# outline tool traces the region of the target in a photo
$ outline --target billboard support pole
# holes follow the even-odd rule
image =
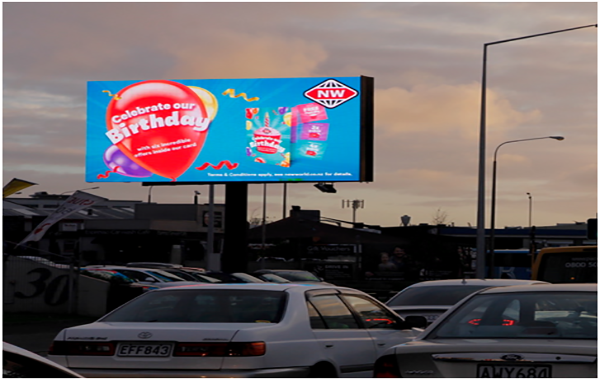
[[[287,184],[285,181],[283,184],[283,214],[282,219],[285,219],[286,217],[286,211],[287,189]]]
[[[221,267],[224,272],[247,272],[248,264],[247,240],[248,230],[247,214],[248,196],[248,182],[225,183],[225,201],[224,242],[223,253],[221,256]]]
[[[214,252],[214,184],[209,184],[209,206],[207,240],[207,266],[209,270],[216,271],[220,271],[220,263],[218,258],[218,254]]]

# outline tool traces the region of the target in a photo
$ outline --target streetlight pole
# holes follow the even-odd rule
[[[529,201],[529,229],[531,229],[532,225],[532,197],[531,193],[527,192],[528,197]]]
[[[591,27],[597,27],[597,23],[583,26],[566,29],[531,35],[515,38],[485,43],[483,47],[483,61],[482,80],[481,103],[480,126],[479,153],[478,184],[477,221],[477,231],[476,246],[477,256],[476,277],[481,279],[485,278],[485,183],[485,156],[486,134],[486,104],[487,46],[494,45],[514,41],[536,37],[564,32]]]
[[[267,189],[267,185],[265,182],[263,185],[263,207],[262,214],[263,212],[262,219],[262,234],[261,238],[262,248],[262,257],[260,269],[265,269],[266,251],[266,246],[265,248],[266,240],[266,211]]]
[[[149,188],[148,195],[148,203],[151,203],[151,193],[153,186],[152,184]]]
[[[286,207],[287,207],[286,203],[287,199],[287,184],[285,181],[283,184],[283,214],[282,218],[285,219],[286,217],[287,211]]]
[[[496,190],[497,156],[498,151],[500,147],[506,144],[520,142],[536,140],[547,139],[553,139],[559,141],[565,140],[563,136],[547,136],[545,137],[540,137],[506,141],[497,146],[494,153],[492,181],[491,215],[490,226],[490,244],[489,249],[490,253],[489,274],[489,278],[494,278],[495,235],[495,220]]]

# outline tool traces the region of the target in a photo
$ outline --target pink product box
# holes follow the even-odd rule
[[[327,141],[329,125],[328,123],[308,123],[302,125],[300,136],[300,139],[304,140],[323,141]]]
[[[309,103],[307,104],[299,105],[294,107],[297,111],[299,115],[301,123],[308,123],[318,121],[327,120],[327,113],[325,107],[324,107],[317,103]]]
[[[292,143],[296,143],[297,139],[297,132],[299,121],[299,113],[297,107],[293,107],[291,111],[291,120],[290,124],[291,128],[291,138],[290,142]]]

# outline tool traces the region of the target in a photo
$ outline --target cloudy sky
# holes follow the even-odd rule
[[[344,200],[364,200],[364,207],[356,212],[357,221],[385,226],[398,226],[402,215],[411,215],[411,224],[430,223],[438,216],[458,226],[476,225],[482,61],[484,43],[598,23],[596,2],[509,3],[469,2],[238,3],[41,3],[3,2],[3,184],[15,177],[38,183],[16,196],[25,197],[38,191],[60,193],[99,185],[85,182],[86,81],[122,80],[373,76],[375,83],[375,177],[373,183],[337,183],[337,194],[321,193],[310,184],[288,184],[286,204],[321,210],[322,216],[351,221],[353,209],[341,208]],[[529,208],[528,192],[532,194],[533,225],[582,222],[597,215],[597,29],[593,27],[490,46],[488,50],[487,103],[486,227],[489,223],[492,164],[494,148],[505,141],[558,135],[565,136],[564,142],[547,139],[503,145],[498,154],[497,226],[528,226]],[[162,203],[192,203],[195,189],[201,192],[200,202],[207,202],[208,186],[153,187],[152,201]],[[149,189],[138,184],[103,183],[91,193],[112,199],[147,200]],[[271,221],[283,216],[283,184],[267,185],[267,215]],[[263,185],[249,185],[249,218],[262,216]],[[224,185],[216,187],[216,202],[224,202]]]

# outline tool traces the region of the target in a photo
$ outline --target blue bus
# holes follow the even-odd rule
[[[492,278],[501,279],[499,278],[516,279],[531,279],[532,257],[529,249],[523,248],[519,249],[514,249],[494,250],[494,268]],[[489,266],[491,259],[489,252],[486,258],[486,277],[490,277]]]

